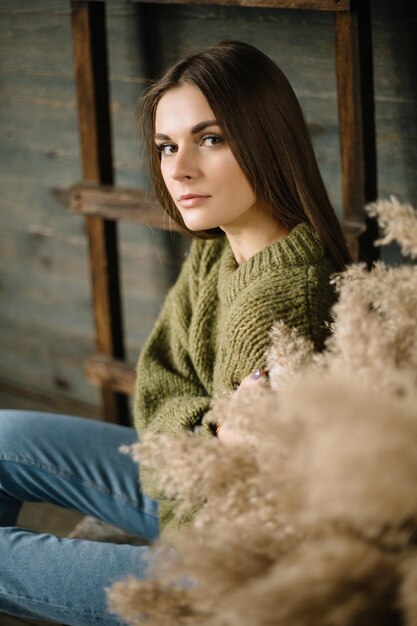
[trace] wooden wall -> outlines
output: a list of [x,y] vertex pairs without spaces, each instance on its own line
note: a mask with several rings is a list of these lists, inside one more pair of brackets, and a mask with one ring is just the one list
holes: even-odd
[[[98,416],[99,393],[84,379],[82,362],[94,348],[86,238],[82,219],[68,212],[66,191],[80,176],[76,102],[73,78],[69,3],[65,0],[2,0],[0,7],[0,223],[1,237],[0,260],[0,405],[5,406],[46,408]],[[117,185],[137,187],[147,184],[135,122],[137,100],[149,75],[155,75],[185,51],[206,45],[222,37],[242,39],[257,46],[273,57],[287,73],[304,107],[323,175],[336,208],[340,213],[339,143],[331,15],[324,13],[241,8],[160,6],[141,7],[126,0],[107,1],[115,168]],[[416,203],[417,57],[415,47],[416,5],[405,0],[372,0],[379,190],[382,197],[394,194],[401,199]],[[148,228],[123,224],[120,229],[123,264],[124,307],[130,360],[134,362],[158,311],[164,294],[174,278],[186,246],[181,240]],[[395,248],[388,255],[390,262],[399,259]]]

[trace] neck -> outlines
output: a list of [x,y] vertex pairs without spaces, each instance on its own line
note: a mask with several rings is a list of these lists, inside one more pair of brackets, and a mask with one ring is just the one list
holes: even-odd
[[223,229],[226,235],[238,265],[240,265],[256,254],[284,237],[289,233],[289,229],[279,223],[271,216],[264,212],[257,212],[244,226],[240,227],[230,228],[224,227]]

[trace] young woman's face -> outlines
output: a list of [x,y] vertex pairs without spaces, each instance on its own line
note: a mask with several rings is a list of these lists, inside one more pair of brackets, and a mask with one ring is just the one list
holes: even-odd
[[161,99],[157,107],[155,125],[155,140],[161,155],[161,173],[168,190],[189,229],[195,231],[221,227],[226,233],[240,232],[250,221],[250,216],[258,209],[254,192],[226,142],[223,134],[205,97],[199,89],[194,86],[186,84],[167,91]]

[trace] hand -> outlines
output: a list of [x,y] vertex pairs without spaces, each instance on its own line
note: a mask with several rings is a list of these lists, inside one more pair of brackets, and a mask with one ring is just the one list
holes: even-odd
[[238,390],[247,388],[252,387],[256,385],[262,384],[266,384],[268,381],[268,373],[265,369],[258,368],[253,372],[242,380],[238,388]]
[[[228,445],[239,445],[252,444],[256,442],[256,437],[252,435],[242,433],[241,431],[227,425],[227,423],[218,427],[217,434],[219,440]],[[242,381],[237,390],[253,387],[260,384],[265,385],[268,381],[268,374],[265,370],[257,369],[251,374],[245,377]]]

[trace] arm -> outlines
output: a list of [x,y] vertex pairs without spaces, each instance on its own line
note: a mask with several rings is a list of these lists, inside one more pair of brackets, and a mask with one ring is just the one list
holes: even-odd
[[211,397],[196,374],[188,350],[190,321],[192,314],[196,277],[199,260],[199,245],[193,244],[191,251],[183,266],[177,281],[167,297],[154,328],[143,350],[138,364],[134,405],[135,425],[140,434],[147,432],[157,433],[164,432],[179,432],[184,429],[191,429],[200,422],[204,414],[208,409]]
[[[143,350],[138,363],[134,404],[135,425],[140,437],[145,433],[157,434],[164,432],[178,433],[185,429],[192,429],[200,423],[209,406],[211,397],[197,376],[188,352],[189,330],[195,290],[196,272],[199,263],[198,252],[198,245],[193,244],[190,254],[184,263],[176,283],[168,294],[153,330]],[[140,469],[140,480],[143,491],[150,497],[159,501],[159,513],[161,528],[171,519],[177,503],[165,498],[159,487],[157,474],[143,465]],[[209,428],[204,431],[209,435]]]

